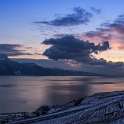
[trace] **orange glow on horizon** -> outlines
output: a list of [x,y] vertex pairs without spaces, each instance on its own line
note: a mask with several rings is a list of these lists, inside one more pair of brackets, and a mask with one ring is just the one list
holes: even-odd
[[124,58],[119,57],[115,57],[105,56],[94,56],[98,59],[102,58],[105,59],[108,63],[109,61],[116,62],[124,62]]

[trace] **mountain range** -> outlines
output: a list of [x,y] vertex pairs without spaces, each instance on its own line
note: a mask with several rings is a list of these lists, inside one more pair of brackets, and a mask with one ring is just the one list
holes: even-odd
[[77,71],[65,70],[57,68],[56,69],[50,68],[46,68],[38,65],[34,63],[27,63],[23,62],[21,63],[14,61],[10,60],[7,56],[8,55],[2,55],[4,54],[0,55],[0,75],[15,76],[13,75],[18,76],[100,76],[102,75],[93,73],[85,72],[81,72]]

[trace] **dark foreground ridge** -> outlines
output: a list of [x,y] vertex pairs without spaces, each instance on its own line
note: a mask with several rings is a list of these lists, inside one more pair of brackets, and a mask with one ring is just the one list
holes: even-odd
[[20,63],[13,61],[12,61],[5,55],[0,55],[0,75],[5,76],[101,76],[103,75],[93,73],[83,72],[74,71],[66,70],[58,69],[46,68],[36,65],[38,64],[32,63]]
[[35,111],[30,113],[28,112],[17,113],[3,114],[0,115],[0,124],[8,123],[9,124],[123,124],[124,122],[124,91],[115,91],[117,92],[112,92],[98,93],[88,97],[79,99],[64,105],[58,106],[48,106],[46,105],[42,106]]

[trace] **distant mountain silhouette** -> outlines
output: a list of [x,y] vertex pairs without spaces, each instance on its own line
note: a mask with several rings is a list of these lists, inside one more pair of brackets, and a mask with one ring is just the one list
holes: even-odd
[[5,55],[0,55],[0,75],[9,75],[13,76],[15,75],[22,76],[20,75],[25,76],[100,76],[102,75],[92,73],[84,72],[73,71],[67,70],[57,69],[47,68],[39,66],[34,63],[20,63],[13,61],[12,61]]

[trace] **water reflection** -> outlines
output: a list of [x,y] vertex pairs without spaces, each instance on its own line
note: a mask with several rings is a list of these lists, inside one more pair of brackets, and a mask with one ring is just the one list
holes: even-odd
[[47,87],[48,91],[47,90],[49,101],[49,103],[54,103],[63,104],[67,102],[71,101],[75,99],[77,99],[77,97],[84,97],[88,95],[90,89],[90,85],[87,83],[89,82],[93,79],[89,78],[83,78],[83,80],[79,78],[75,78],[74,80],[61,80],[61,83],[59,83],[53,82],[52,85]]
[[123,90],[124,85],[123,80],[124,82],[124,78],[118,78],[88,77],[69,77],[65,76],[67,77],[0,77],[0,99],[1,97],[0,104],[0,113],[7,112],[29,111],[33,111],[41,105],[46,104],[50,105],[57,104],[63,104],[78,98],[80,97],[84,97],[98,92],[105,92],[119,90]]

